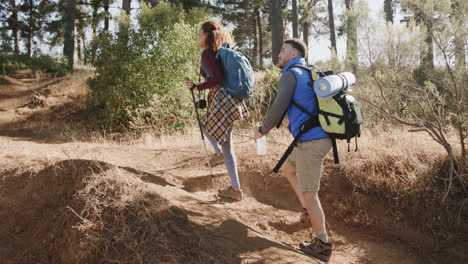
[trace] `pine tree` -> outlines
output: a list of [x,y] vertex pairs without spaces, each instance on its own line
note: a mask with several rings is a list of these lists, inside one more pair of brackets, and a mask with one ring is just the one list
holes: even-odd
[[393,18],[393,6],[394,0],[384,0],[384,9],[387,23],[389,22],[393,24],[394,23]]
[[357,16],[355,10],[355,5],[354,0],[345,0],[346,10],[346,32],[347,38],[346,61],[346,67],[352,70],[353,72],[357,72],[358,68],[358,58],[357,35]]
[[[11,39],[9,32],[11,29],[13,32],[12,36],[16,37],[14,42],[18,43],[18,36],[19,30],[15,30],[17,34],[14,33],[14,27],[18,25],[17,20],[17,15],[15,1],[6,1],[4,2],[0,2],[0,52],[9,52],[13,51]],[[16,19],[14,18],[16,13]],[[19,44],[18,49],[19,51]]]
[[257,0],[249,1],[245,0],[241,1],[225,0],[221,0],[217,2],[218,6],[223,6],[223,9],[218,9],[223,18],[223,24],[233,23],[235,27],[232,33],[238,49],[245,53],[251,60],[254,67],[263,67],[264,50],[266,50],[266,44],[267,44],[265,31],[264,20],[263,16],[265,7],[265,1]]
[[432,71],[434,68],[434,54],[433,31],[433,23],[435,11],[434,9],[435,5],[434,0],[423,1],[413,0],[405,0],[401,3],[403,7],[412,13],[412,17],[409,19],[414,19],[418,25],[422,26],[425,31],[425,36],[422,47],[420,53],[420,61],[421,67],[423,71]]
[[31,56],[34,47],[36,51],[40,51],[40,50],[37,44],[44,39],[45,24],[47,20],[48,15],[52,12],[54,3],[50,0],[42,0],[38,1],[28,0],[23,0],[19,6],[19,10],[21,14],[18,20],[18,26],[20,31],[20,35],[25,41],[28,55]]
[[304,42],[309,46],[309,39],[311,35],[318,36],[328,34],[329,30],[326,1],[322,0],[304,0],[300,2],[300,19],[299,19],[302,30],[302,37]]
[[74,34],[76,11],[76,4],[75,0],[65,0],[65,17],[64,22],[65,20],[64,37],[64,45],[63,54],[67,57],[69,64],[69,68],[73,70],[74,56],[74,40],[75,34]]
[[105,31],[109,31],[109,22],[110,16],[109,7],[111,3],[111,0],[103,0],[104,12],[104,29]]
[[292,24],[293,38],[297,38],[299,37],[298,30],[298,17],[297,4],[297,0],[292,0],[292,5],[291,16]]
[[337,51],[336,36],[335,30],[334,15],[333,4],[333,0],[328,0],[328,14],[329,24],[330,38],[332,54],[334,51],[335,55]]
[[450,15],[451,19],[452,27],[461,29],[465,28],[465,30],[455,30],[454,38],[455,60],[455,65],[460,69],[466,69],[467,62],[466,61],[467,49],[466,51],[465,43],[468,36],[467,35],[466,24],[468,20],[468,16],[466,12],[467,6],[465,1],[459,0],[451,0],[451,13]]
[[261,4],[257,3],[254,10],[255,14],[256,21],[255,26],[256,24],[256,29],[258,41],[258,60],[260,69],[263,69],[264,65],[263,63],[264,53],[264,25],[263,19],[260,12],[261,12]]
[[122,0],[122,10],[123,10],[128,14],[126,15],[130,15],[131,7],[131,0]]
[[272,60],[275,65],[278,64],[278,57],[283,41],[283,30],[282,15],[281,0],[270,0],[270,21],[272,36]]

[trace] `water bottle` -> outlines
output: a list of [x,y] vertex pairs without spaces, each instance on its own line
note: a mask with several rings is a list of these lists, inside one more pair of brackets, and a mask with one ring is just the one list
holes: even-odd
[[268,152],[267,151],[266,136],[264,136],[258,139],[257,140],[257,154],[260,155],[264,155]]

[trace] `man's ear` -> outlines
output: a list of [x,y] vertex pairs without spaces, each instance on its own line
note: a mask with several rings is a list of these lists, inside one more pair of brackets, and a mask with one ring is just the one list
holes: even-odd
[[293,48],[292,50],[292,54],[291,54],[293,58],[297,58],[300,57],[299,51],[297,49]]

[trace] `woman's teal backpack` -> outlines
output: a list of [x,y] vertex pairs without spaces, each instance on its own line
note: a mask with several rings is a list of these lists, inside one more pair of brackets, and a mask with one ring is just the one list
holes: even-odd
[[241,99],[250,99],[253,95],[254,87],[255,83],[252,66],[247,58],[242,53],[229,48],[229,44],[225,42],[215,55],[220,59],[224,74],[224,79],[223,86],[230,95],[236,98]]

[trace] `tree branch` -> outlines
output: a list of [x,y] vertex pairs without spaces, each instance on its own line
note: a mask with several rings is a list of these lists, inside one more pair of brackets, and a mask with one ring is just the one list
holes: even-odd
[[407,121],[401,119],[389,113],[382,108],[364,98],[359,97],[357,98],[361,101],[364,101],[385,114],[389,117],[403,124],[414,127],[423,127],[419,124],[415,123],[411,123]]

